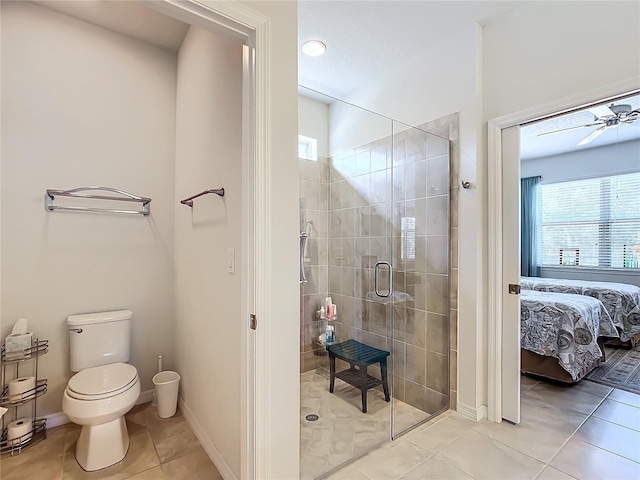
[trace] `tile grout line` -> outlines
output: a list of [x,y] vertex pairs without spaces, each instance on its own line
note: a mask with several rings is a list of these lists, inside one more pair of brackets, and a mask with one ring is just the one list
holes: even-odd
[[[474,480],[477,478],[449,462],[447,458],[442,455],[435,459],[439,461],[440,461],[451,467]],[[429,458],[432,458],[442,452],[438,451],[431,457]],[[454,442],[450,442],[447,446],[451,444]],[[461,437],[457,437],[456,440],[460,438]]]
[[507,448],[536,461],[537,462],[544,464],[546,466],[545,462],[542,461],[536,458],[531,455],[521,451],[509,445],[498,439],[492,437],[482,432],[476,430],[472,428],[472,431],[492,441],[499,443]]
[[604,402],[611,394],[613,391],[613,389],[607,393],[601,400],[593,410],[580,424],[564,443],[551,459],[547,465],[572,477],[569,473],[565,472],[559,468],[552,466],[551,464],[557,457],[562,451],[568,443],[582,427],[593,415],[595,412]]
[[616,452],[614,452],[608,449],[598,445],[592,443],[586,440],[579,440],[598,449],[599,449],[607,452],[617,456],[624,459],[640,465],[640,462],[629,458],[622,455]]

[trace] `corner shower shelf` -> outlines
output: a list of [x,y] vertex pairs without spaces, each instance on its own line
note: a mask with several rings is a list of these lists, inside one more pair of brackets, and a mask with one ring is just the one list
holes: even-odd
[[[16,420],[18,416],[18,408],[31,404],[31,411],[32,429],[20,437],[9,440],[8,436],[7,417],[11,414],[7,412],[2,418],[2,427],[0,437],[0,455],[9,454],[13,455],[20,454],[24,448],[46,438],[46,419],[36,419],[37,399],[47,392],[47,379],[38,379],[38,358],[48,352],[48,340],[39,340],[34,338],[31,347],[19,352],[6,352],[4,344],[1,350],[0,358],[2,377],[2,392],[0,398],[0,405],[12,411],[12,420]],[[28,364],[31,366],[31,370],[36,380],[36,384],[34,388],[23,393],[20,401],[12,401],[9,395],[8,374],[9,368],[14,370],[11,379],[26,375],[20,369]]]

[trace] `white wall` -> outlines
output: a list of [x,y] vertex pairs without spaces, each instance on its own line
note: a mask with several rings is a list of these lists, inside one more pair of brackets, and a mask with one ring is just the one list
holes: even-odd
[[[2,337],[9,333],[16,318],[25,316],[36,336],[49,340],[49,353],[40,361],[40,374],[49,379],[49,390],[38,404],[38,415],[60,412],[63,392],[69,377],[69,346],[66,317],[72,314],[127,308],[134,311],[131,363],[138,368],[143,390],[152,388],[151,378],[155,372],[158,354],[164,355],[166,368],[173,368],[173,289],[172,278],[173,176],[176,56],[160,49],[26,2],[16,3],[2,2],[2,165]],[[43,202],[45,188],[66,189],[88,185],[111,186],[152,198],[150,217],[83,213],[45,212]]]
[[318,157],[329,157],[329,105],[305,96],[299,94],[298,99],[298,116],[299,120],[298,131],[300,135],[318,139]]
[[[347,103],[335,101],[329,105],[330,143],[330,155],[339,158],[353,155],[354,148],[371,143],[379,139],[390,138],[393,134],[398,132],[394,130],[394,122],[385,116],[379,115],[370,111],[359,108]],[[396,123],[400,130],[404,126]],[[355,104],[367,108],[367,105]],[[372,101],[366,99],[363,101]]]
[[[532,2],[514,10],[491,22],[484,29],[484,95],[485,101],[484,116],[485,120],[524,110],[630,78],[637,78],[640,74],[640,2],[594,1],[590,2]],[[615,44],[608,41],[609,33],[599,34],[605,24],[614,25]]]
[[582,150],[521,161],[521,178],[533,176],[541,176],[541,183],[554,183],[613,175],[617,175],[636,172],[640,171],[640,140],[636,140],[597,147]]
[[[393,69],[386,77],[378,79],[344,100],[411,125],[418,125],[460,111],[460,178],[473,183],[473,188],[461,191],[457,212],[459,228],[459,307],[458,330],[465,333],[459,335],[458,382],[458,403],[475,410],[482,404],[483,370],[481,360],[483,356],[482,322],[483,302],[482,287],[484,282],[482,276],[483,240],[481,227],[485,213],[482,208],[483,187],[481,178],[477,177],[479,121],[481,115],[480,78],[476,69],[481,41],[477,25],[469,25],[430,47],[412,61]],[[357,142],[367,137],[368,124],[354,122],[362,128],[356,128],[353,134]],[[331,131],[332,148],[340,148],[340,144],[349,145],[350,139],[338,140]],[[336,121],[332,111],[331,123]],[[364,112],[363,117],[371,114]]]
[[[236,477],[240,477],[240,436],[241,414],[240,403],[241,328],[247,327],[240,317],[242,260],[240,256],[241,235],[242,99],[242,44],[240,40],[228,38],[191,26],[178,53],[176,125],[175,206],[175,231],[176,350],[178,371],[182,376],[181,394],[186,404]],[[179,204],[180,200],[206,189],[225,187],[225,196],[209,195],[196,199],[192,208]],[[227,248],[236,249],[236,274],[227,273]]]

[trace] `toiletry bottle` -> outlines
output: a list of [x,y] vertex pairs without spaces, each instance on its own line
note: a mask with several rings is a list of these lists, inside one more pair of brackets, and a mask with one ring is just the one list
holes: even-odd
[[322,320],[324,320],[326,316],[325,310],[324,306],[321,306],[319,312],[319,318]]
[[326,330],[326,343],[328,344],[333,342],[333,336],[334,330],[333,326],[329,325],[327,325]]

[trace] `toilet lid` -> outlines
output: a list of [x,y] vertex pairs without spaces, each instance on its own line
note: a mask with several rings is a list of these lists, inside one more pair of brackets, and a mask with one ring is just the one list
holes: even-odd
[[131,365],[123,363],[117,363],[85,369],[74,375],[70,380],[67,387],[68,394],[77,398],[88,399],[97,399],[115,395],[127,389],[138,380],[136,368]]

